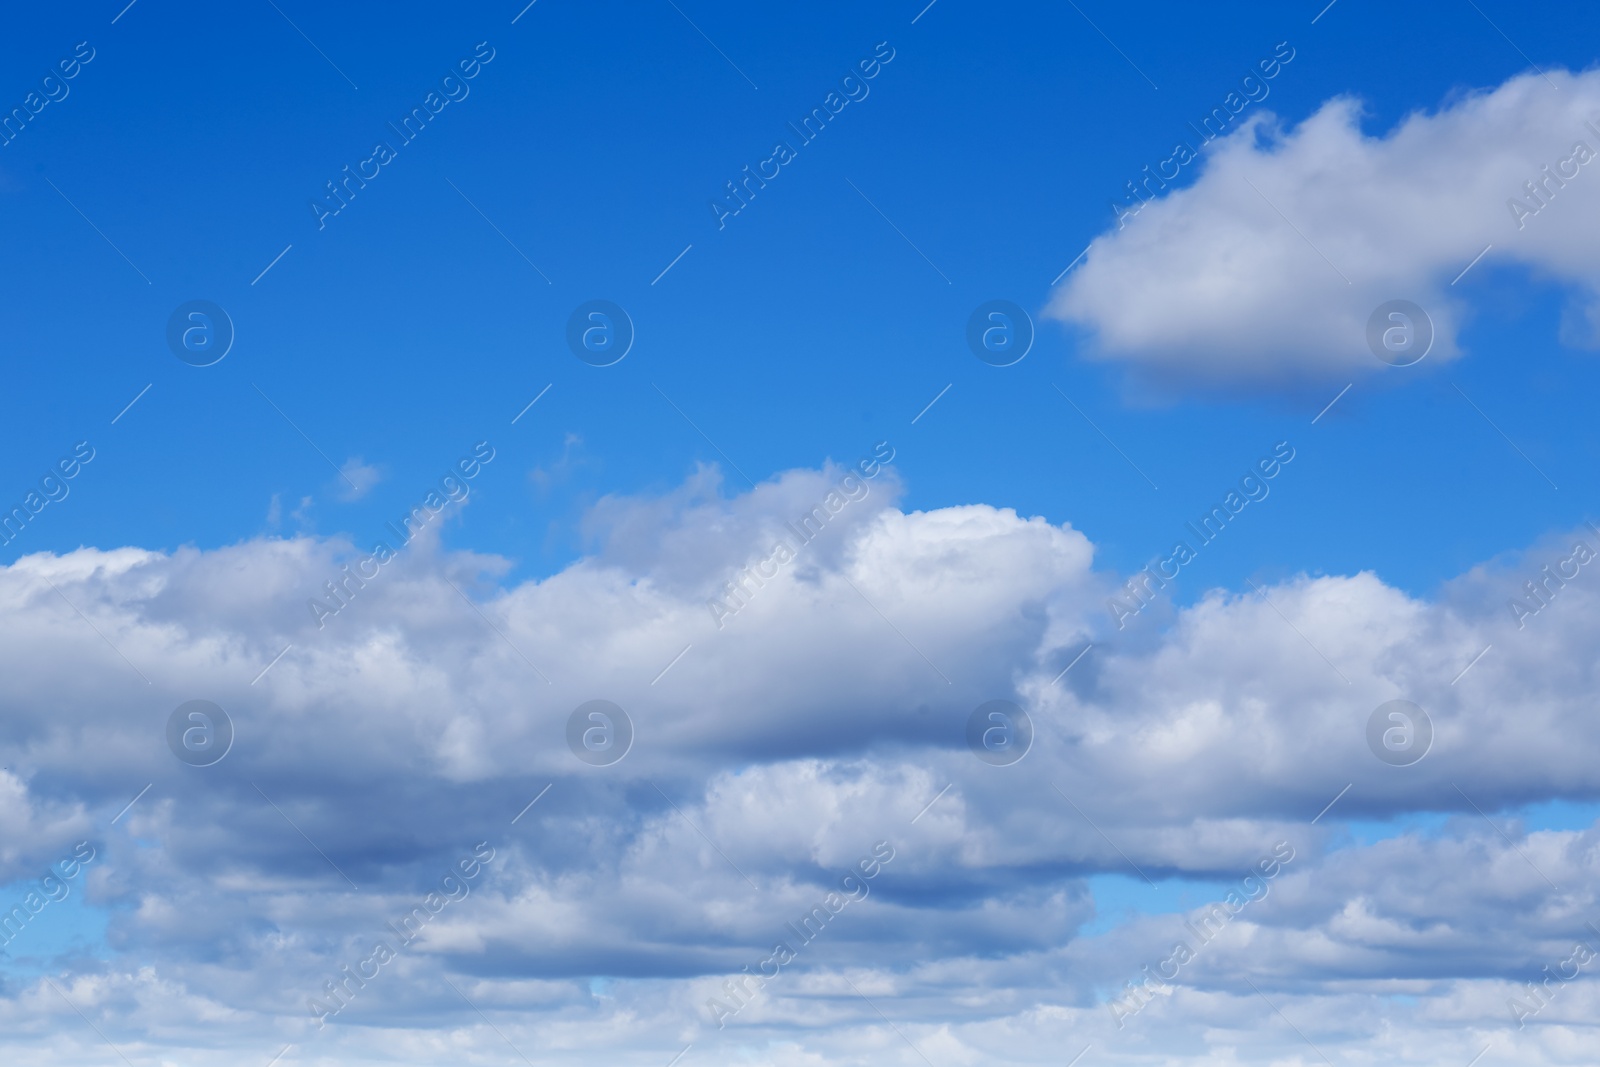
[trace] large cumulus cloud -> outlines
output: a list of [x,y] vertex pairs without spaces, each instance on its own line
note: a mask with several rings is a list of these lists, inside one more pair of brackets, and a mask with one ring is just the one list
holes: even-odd
[[[983,505],[904,513],[889,479],[848,505],[728,617],[707,605],[842,477],[833,469],[792,472],[731,498],[707,471],[661,499],[607,499],[591,517],[595,551],[559,574],[506,585],[507,562],[418,539],[321,624],[306,603],[364,549],[336,539],[255,540],[213,550],[91,549],[26,557],[0,572],[2,789],[8,875],[21,878],[81,838],[101,849],[86,878],[89,898],[106,916],[109,959],[57,959],[49,974],[8,974],[0,1009],[12,1062],[100,1063],[107,1052],[75,1012],[91,1017],[132,1061],[231,1062],[292,1047],[303,1062],[505,1057],[505,1040],[559,1062],[666,1062],[683,1047],[770,1063],[1051,1062],[1091,1041],[1107,1060],[1237,1062],[1311,1055],[1292,1031],[1262,1031],[1255,983],[1320,1043],[1401,1062],[1430,1063],[1447,1028],[1494,1036],[1531,1063],[1578,1062],[1563,1035],[1588,988],[1576,983],[1527,1031],[1515,1031],[1504,1003],[1595,916],[1596,831],[1524,831],[1503,809],[1540,800],[1592,801],[1600,790],[1600,738],[1588,709],[1600,615],[1586,570],[1530,619],[1508,609],[1552,546],[1488,563],[1423,600],[1367,574],[1288,579],[1262,592],[1217,590],[1119,631],[1104,603],[1118,585],[1077,530]],[[1284,840],[1298,858],[1171,989],[1119,1030],[1105,1004],[1168,948],[1183,916],[1147,915],[1096,934],[1090,877],[1186,883],[1206,899]],[[306,1007],[482,843],[494,853],[472,885],[320,1030]],[[895,858],[722,1030],[708,1010],[879,843]],[[1370,710],[1395,696],[1419,702],[1435,720],[1435,751],[1411,768],[1379,763],[1364,741]],[[238,726],[234,751],[207,769],[181,765],[165,747],[166,716],[195,698],[217,701]],[[982,764],[964,745],[967,715],[997,697],[1026,707],[1038,731],[1033,752],[1010,768]],[[634,750],[609,768],[582,765],[565,745],[568,714],[596,697],[618,702],[636,724]],[[1344,836],[1342,819],[1384,820],[1436,811],[1444,823],[1361,844]]]
[[1516,76],[1495,89],[1455,94],[1432,112],[1416,112],[1388,132],[1366,134],[1359,100],[1336,98],[1295,127],[1262,113],[1205,147],[1194,184],[1162,193],[1152,184],[1137,215],[1094,240],[1082,266],[1063,283],[1050,304],[1050,313],[1089,332],[1092,352],[1161,384],[1273,388],[1316,382],[1340,382],[1386,369],[1367,347],[1366,327],[1373,310],[1389,300],[1407,299],[1425,308],[1436,331],[1429,364],[1456,359],[1468,307],[1453,280],[1489,246],[1477,272],[1510,263],[1573,292],[1570,340],[1593,342],[1600,277],[1600,120],[1600,71],[1552,71]]

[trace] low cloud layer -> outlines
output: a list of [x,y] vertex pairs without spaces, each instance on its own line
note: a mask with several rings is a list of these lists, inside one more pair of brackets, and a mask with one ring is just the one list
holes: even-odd
[[[282,1062],[504,1061],[516,1048],[545,1062],[666,1063],[674,1054],[773,1063],[1058,1063],[1091,1042],[1100,1062],[1311,1062],[1316,1055],[1290,1027],[1262,1027],[1264,995],[1321,1048],[1396,1063],[1466,1062],[1489,1040],[1520,1064],[1582,1063],[1580,1024],[1598,1005],[1588,981],[1564,982],[1524,1030],[1506,1003],[1599,921],[1600,829],[1526,831],[1504,809],[1542,801],[1592,802],[1600,792],[1600,739],[1592,715],[1600,591],[1587,571],[1556,587],[1533,615],[1510,607],[1549,556],[1545,546],[1476,569],[1421,600],[1366,574],[1288,579],[1257,594],[1221,590],[1118,629],[1105,601],[1120,587],[1079,531],[983,504],[904,513],[891,477],[877,477],[726,618],[708,605],[845,477],[832,470],[791,472],[734,498],[706,471],[664,498],[608,498],[591,515],[594,553],[559,574],[506,586],[507,561],[416,541],[321,622],[307,603],[369,547],[304,537],[166,554],[129,548],[27,556],[2,570],[0,750],[0,881],[33,880],[83,839],[99,850],[78,884],[105,920],[109,959],[57,958],[0,986],[11,1063],[101,1064],[109,1053],[80,1010],[133,1062]],[[1295,857],[1134,1015],[1109,1010],[1200,914],[1144,915],[1096,934],[1091,876],[1190,885],[1200,901],[1218,900],[1281,842]],[[1424,707],[1435,729],[1432,752],[1410,767],[1380,762],[1366,742],[1372,709],[1399,697]],[[1011,767],[980,762],[965,742],[969,715],[994,699],[1013,700],[1032,716],[1034,748]],[[167,745],[167,717],[194,699],[215,701],[233,719],[234,747],[214,766],[184,765]],[[572,710],[599,698],[624,708],[636,732],[627,757],[605,767],[580,762],[566,740]],[[756,975],[781,942],[794,956],[758,988]],[[1435,812],[1359,839],[1347,827]],[[863,858],[893,854],[862,880]]]

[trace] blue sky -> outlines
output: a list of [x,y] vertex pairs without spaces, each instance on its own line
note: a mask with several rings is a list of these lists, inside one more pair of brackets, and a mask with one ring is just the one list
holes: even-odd
[[[1504,1003],[1593,918],[1600,744],[1589,710],[1599,599],[1584,569],[1528,619],[1508,605],[1579,539],[1600,547],[1593,394],[1600,385],[1600,183],[1573,142],[1600,148],[1600,93],[1590,8],[1480,2],[977,7],[954,0],[767,8],[703,1],[303,7],[267,0],[217,10],[126,0],[13,14],[0,48],[0,109],[20,108],[0,148],[10,404],[0,426],[0,505],[8,512],[76,449],[76,472],[0,551],[7,631],[0,710],[0,900],[15,900],[80,839],[103,856],[2,961],[0,1019],[30,1020],[4,1043],[15,1063],[96,1063],[101,1050],[43,982],[48,976],[136,1062],[267,1059],[421,1063],[451,1044],[478,1060],[508,1052],[486,1019],[561,1062],[666,1062],[677,1049],[759,1063],[1060,1062],[1090,1044],[1102,1062],[1210,1064],[1369,1056],[1396,1063],[1464,1063],[1487,1041],[1507,1063],[1580,1064],[1600,999],[1581,981],[1524,1027]],[[330,1027],[309,1025],[304,1001],[480,839],[499,850],[479,885]],[[905,855],[733,1024],[714,1025],[724,981],[880,838]],[[1129,1014],[1124,983],[1279,839],[1300,856],[1171,993]],[[894,460],[734,614],[713,603],[874,449]],[[474,454],[466,495],[329,617],[325,589]],[[1020,703],[1037,731],[1027,762],[986,767],[961,742],[966,715],[990,698]],[[584,767],[562,742],[573,707],[600,698],[627,707],[638,733],[625,761]],[[223,763],[183,767],[161,738],[174,706],[216,700],[239,728]],[[1374,706],[1401,697],[1424,706],[1436,732],[1425,761],[1388,767],[1361,733]],[[1390,367],[1366,347],[1368,313],[1395,298],[1421,304],[1437,334],[1422,362]],[[1035,340],[1020,363],[992,367],[967,347],[968,317],[994,299],[1025,309]],[[596,367],[568,347],[569,318],[596,299],[622,307],[635,335],[625,359]],[[196,367],[168,347],[169,320],[193,300],[221,307],[235,335],[222,360]],[[1190,530],[1267,457],[1291,453],[1212,544]],[[735,215],[713,206],[781,141],[794,153]],[[1198,551],[1141,607],[1127,582],[1183,540]],[[1116,208],[1183,141],[1197,151],[1135,216]],[[1262,1026],[1247,979],[1287,1002],[1313,1038]],[[332,214],[326,188],[383,143],[393,154]],[[790,125],[833,99],[834,118],[809,142]],[[432,94],[434,115],[412,140],[393,128]],[[1225,135],[1203,145],[1196,124],[1235,111]]]
[[[36,397],[5,422],[4,477],[19,493],[74,440],[106,442],[92,481],[7,553],[115,544],[215,546],[263,532],[275,493],[286,518],[309,495],[315,531],[366,537],[467,444],[487,437],[523,469],[567,462],[546,494],[496,470],[457,538],[548,574],[582,550],[573,530],[585,500],[673,485],[697,462],[726,463],[651,386],[668,394],[752,479],[895,442],[913,508],[983,500],[1084,528],[1116,566],[1138,567],[1257,451],[1282,438],[1306,447],[1259,529],[1206,559],[1204,581],[1233,583],[1257,571],[1373,569],[1420,591],[1476,561],[1588,515],[1590,437],[1578,413],[1592,361],[1557,341],[1558,292],[1515,268],[1471,274],[1470,357],[1417,383],[1365,382],[1315,429],[1307,424],[1339,387],[1288,397],[1127,402],[1124,375],[1081,359],[1083,338],[1044,320],[1029,358],[1004,370],[976,362],[961,341],[967,313],[986,298],[1009,298],[1037,315],[1057,275],[1112,219],[1110,203],[1283,40],[1295,50],[1261,105],[1294,123],[1337,94],[1359,95],[1372,133],[1467,89],[1497,84],[1528,65],[1469,4],[1383,12],[1384,36],[1432,43],[1405,63],[1373,63],[1372,13],[1346,1],[1316,23],[1263,4],[1220,12],[1161,9],[1159,34],[1110,10],[1091,16],[1161,86],[1158,92],[1069,6],[1005,18],[933,8],[914,25],[890,5],[762,16],[708,7],[695,22],[761,87],[754,90],[670,5],[634,12],[638,33],[608,34],[605,8],[539,3],[514,25],[483,8],[388,19],[358,8],[295,20],[361,89],[354,89],[268,5],[222,16],[137,4],[115,24],[60,9],[5,46],[17,95],[83,38],[96,57],[0,159],[16,223],[9,273],[18,394]],[[882,39],[896,51],[870,90],[720,232],[706,203]],[[496,51],[470,89],[320,232],[307,202],[483,39]],[[573,360],[562,341],[567,314],[591,295],[621,302],[638,325],[636,350],[603,371]],[[213,299],[234,318],[239,340],[222,364],[197,370],[172,359],[162,340],[167,314],[186,299]],[[340,503],[329,466],[251,387],[254,382],[337,464],[357,455],[385,475],[361,502]],[[1522,51],[1578,70],[1590,60],[1559,17],[1513,34]],[[1402,503],[1445,517],[1425,553],[1395,546],[1388,519]],[[1556,494],[1447,383],[1468,393],[1564,490]],[[1155,493],[1050,386],[1055,382],[1163,488]],[[937,272],[851,188],[852,181],[935,263]],[[549,285],[460,195],[464,194],[553,281]],[[151,280],[146,281],[63,200],[63,193]],[[552,391],[514,428],[509,420],[548,383]],[[152,389],[115,428],[109,420],[148,383]],[[909,420],[948,383],[953,389],[913,428]],[[649,282],[687,245],[694,246],[654,287]],[[294,246],[255,286],[249,283],[287,245]],[[1491,485],[1497,508],[1474,502]]]

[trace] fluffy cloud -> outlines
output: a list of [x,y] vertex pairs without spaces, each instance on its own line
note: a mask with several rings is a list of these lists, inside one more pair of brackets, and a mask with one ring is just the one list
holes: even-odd
[[1455,95],[1432,113],[1417,112],[1381,136],[1363,134],[1359,102],[1335,98],[1297,127],[1285,128],[1263,112],[1205,148],[1199,176],[1191,186],[1162,193],[1152,185],[1143,210],[1091,244],[1087,257],[1051,300],[1050,313],[1091,333],[1093,353],[1165,384],[1261,388],[1340,380],[1385,369],[1365,341],[1368,318],[1386,300],[1409,299],[1427,310],[1436,331],[1429,362],[1458,358],[1467,305],[1451,283],[1486,246],[1493,246],[1474,271],[1509,263],[1573,291],[1570,339],[1593,342],[1600,319],[1600,106],[1600,71],[1517,76],[1491,91]]
[[[1221,1063],[1315,1057],[1293,1030],[1262,1030],[1257,986],[1322,1047],[1404,1063],[1466,1062],[1491,1038],[1526,1063],[1580,1063],[1589,986],[1575,981],[1523,1032],[1505,1006],[1599,916],[1600,830],[1525,830],[1501,812],[1509,805],[1600,794],[1600,737],[1591,723],[1600,594],[1585,571],[1530,619],[1508,609],[1547,552],[1493,561],[1423,601],[1366,574],[1288,580],[1259,596],[1212,590],[1159,625],[1151,612],[1119,632],[1104,604],[1115,585],[1080,532],[983,504],[907,514],[881,479],[725,619],[707,605],[842,477],[832,470],[792,472],[731,499],[708,471],[661,499],[607,499],[591,517],[594,553],[550,577],[501,586],[508,563],[419,539],[320,622],[307,605],[359,550],[345,542],[302,537],[164,554],[129,548],[28,556],[1,571],[1,816],[14,877],[81,838],[97,843],[86,895],[107,921],[108,959],[58,958],[49,975],[9,974],[0,1004],[10,1063],[103,1063],[80,1009],[132,1060],[266,1061],[290,1044],[302,1063],[505,1058],[505,1041],[554,1062],[667,1062],[678,1050],[771,1063],[1055,1063],[1092,1041],[1104,1061]],[[1119,1029],[1106,1005],[1181,935],[1182,915],[1146,915],[1091,936],[1090,876],[1150,877],[1214,900],[1280,840],[1297,858],[1158,998]],[[1413,767],[1388,767],[1365,748],[1367,715],[1397,695],[1425,706],[1437,729],[1434,752]],[[995,697],[1026,706],[1038,730],[1033,752],[1010,768],[980,763],[963,741],[968,714]],[[197,697],[221,704],[238,729],[233,751],[212,768],[184,766],[165,747],[166,716]],[[586,767],[565,746],[568,714],[594,697],[616,701],[635,722],[634,750],[612,767]],[[430,919],[321,1029],[309,1008],[420,906]],[[809,944],[789,930],[883,842],[894,856]],[[481,846],[494,855],[448,905],[428,905],[445,872]],[[1342,821],[1403,819],[1438,812],[1435,821],[1358,844]],[[782,940],[797,957],[760,991],[727,983],[766,960]],[[706,1002],[750,1003],[720,1030]]]

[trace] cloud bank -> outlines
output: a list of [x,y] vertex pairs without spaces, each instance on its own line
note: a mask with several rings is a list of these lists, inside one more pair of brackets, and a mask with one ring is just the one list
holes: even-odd
[[[607,498],[591,515],[594,553],[548,578],[501,585],[508,561],[417,542],[323,628],[305,603],[362,548],[331,538],[258,539],[212,550],[91,549],[26,557],[0,571],[0,626],[1,884],[34,880],[82,839],[98,850],[79,887],[106,922],[105,951],[30,957],[25,929],[0,986],[0,1029],[12,1064],[102,1064],[110,1053],[79,1011],[133,1062],[315,1062],[503,1061],[517,1049],[551,1063],[666,1063],[674,1054],[771,1064],[1058,1063],[1089,1043],[1102,1063],[1312,1062],[1316,1055],[1291,1027],[1263,1026],[1265,996],[1322,1050],[1394,1064],[1466,1063],[1488,1041],[1521,1064],[1585,1063],[1600,1002],[1585,976],[1556,981],[1531,1019],[1512,1012],[1600,918],[1600,827],[1525,828],[1505,809],[1540,802],[1592,803],[1600,793],[1600,736],[1592,716],[1600,590],[1583,571],[1531,618],[1509,608],[1551,552],[1583,532],[1475,569],[1422,600],[1367,574],[1288,579],[1257,594],[1218,590],[1119,632],[1104,605],[1121,578],[1094,567],[1094,547],[1078,530],[983,504],[905,513],[884,478],[730,620],[707,610],[729,573],[768,555],[773,534],[839,484],[834,470],[790,472],[732,498],[709,471],[662,498]],[[1110,1011],[1202,914],[1283,842],[1295,857],[1134,1015]],[[209,768],[179,763],[165,740],[168,715],[192,699],[214,700],[234,721],[234,749]],[[972,709],[994,698],[1015,701],[1034,721],[1034,749],[1010,767],[980,762],[964,741]],[[1416,701],[1433,720],[1433,751],[1410,767],[1380,762],[1365,740],[1371,710],[1395,697]],[[613,700],[634,723],[632,751],[605,767],[580,763],[567,743],[567,717],[591,699]],[[1191,887],[1191,903],[1104,926],[1106,881]],[[846,907],[842,876],[893,852]],[[774,976],[761,966],[781,942],[793,955]]]

